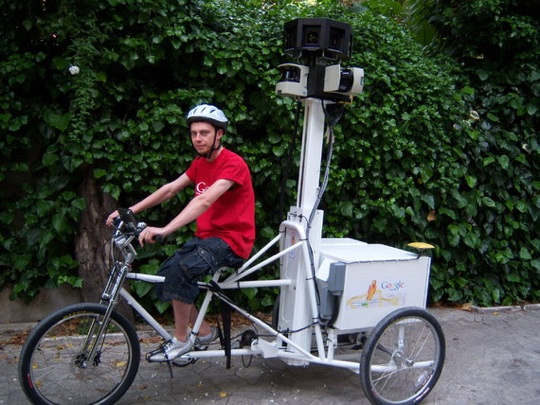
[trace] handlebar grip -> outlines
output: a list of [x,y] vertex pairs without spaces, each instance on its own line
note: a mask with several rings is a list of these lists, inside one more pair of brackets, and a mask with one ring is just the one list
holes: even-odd
[[153,240],[158,243],[163,243],[165,239],[166,238],[162,235],[158,235],[154,237]]

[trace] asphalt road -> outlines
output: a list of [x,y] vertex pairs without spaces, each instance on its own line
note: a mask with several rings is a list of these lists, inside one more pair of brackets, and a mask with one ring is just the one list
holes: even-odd
[[[442,325],[446,339],[446,359],[441,378],[423,404],[539,404],[540,392],[540,306],[534,305],[523,309],[493,310],[473,312],[456,309],[430,308]],[[187,368],[173,368],[174,378],[170,379],[168,367],[162,364],[152,364],[142,360],[138,374],[131,388],[117,404],[123,405],[176,403],[221,404],[285,404],[289,403],[310,405],[325,404],[364,404],[368,402],[362,391],[358,375],[350,371],[326,366],[312,365],[301,367],[288,366],[280,360],[274,359],[253,358],[249,364],[243,358],[232,358],[232,368],[226,369],[224,359],[200,360]],[[29,325],[0,325],[0,404],[18,405],[29,404],[20,388],[17,375],[17,365],[21,340]],[[145,348],[143,343],[142,352],[152,347]]]

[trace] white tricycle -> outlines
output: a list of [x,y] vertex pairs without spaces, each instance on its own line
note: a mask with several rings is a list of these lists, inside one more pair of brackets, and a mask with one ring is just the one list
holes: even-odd
[[[418,251],[412,252],[378,244],[369,244],[352,239],[330,239],[321,237],[322,211],[314,209],[318,196],[312,194],[312,183],[318,180],[319,173],[308,154],[320,155],[320,140],[304,133],[298,206],[291,208],[276,237],[238,269],[220,269],[207,281],[199,281],[199,287],[206,292],[197,319],[192,329],[193,350],[173,360],[169,365],[188,366],[200,358],[226,357],[228,367],[232,356],[258,356],[281,359],[291,366],[304,366],[312,363],[348,369],[359,374],[365,396],[374,404],[414,404],[425,398],[439,379],[445,358],[445,340],[440,324],[426,309],[431,257],[425,253],[429,245],[413,245]],[[171,334],[150,315],[123,286],[128,279],[160,284],[164,277],[132,272],[132,264],[137,254],[133,243],[146,225],[137,221],[131,213],[124,210],[112,237],[109,277],[100,302],[75,304],[59,310],[44,319],[33,329],[22,349],[19,365],[20,382],[27,397],[36,404],[113,404],[129,389],[137,373],[141,356],[139,340],[135,327],[116,310],[121,297],[166,341],[171,340]],[[199,346],[196,337],[212,299],[217,299],[250,321],[255,328],[243,331],[240,339],[231,343],[230,324],[224,321],[219,347]],[[270,325],[234,302],[227,296],[227,291],[248,288],[277,288],[280,292]],[[305,123],[312,133],[322,133],[323,117],[312,109],[320,110],[321,100],[307,99]],[[257,272],[276,262],[279,266],[280,277],[272,280],[253,277]]]

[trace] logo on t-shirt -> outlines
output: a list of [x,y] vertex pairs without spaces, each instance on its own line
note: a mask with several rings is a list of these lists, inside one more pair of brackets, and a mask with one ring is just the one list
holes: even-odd
[[196,195],[200,195],[204,193],[209,187],[207,186],[205,182],[201,182],[196,185]]

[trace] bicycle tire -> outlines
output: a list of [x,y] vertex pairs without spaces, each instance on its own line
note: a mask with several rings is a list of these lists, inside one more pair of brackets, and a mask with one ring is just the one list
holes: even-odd
[[360,365],[360,377],[364,393],[371,403],[380,405],[395,404],[417,404],[425,398],[436,384],[442,371],[445,357],[445,339],[441,326],[435,317],[422,308],[406,307],[397,310],[387,315],[374,327],[369,336],[362,353]]
[[31,332],[22,348],[18,367],[20,383],[25,394],[33,404],[113,404],[129,389],[137,373],[140,360],[140,345],[135,329],[125,317],[115,311],[112,314],[99,350],[94,359],[84,363],[85,355],[81,350],[81,346],[86,336],[89,323],[106,314],[106,306],[93,303],[82,303],[68,306],[53,313],[41,321]]

